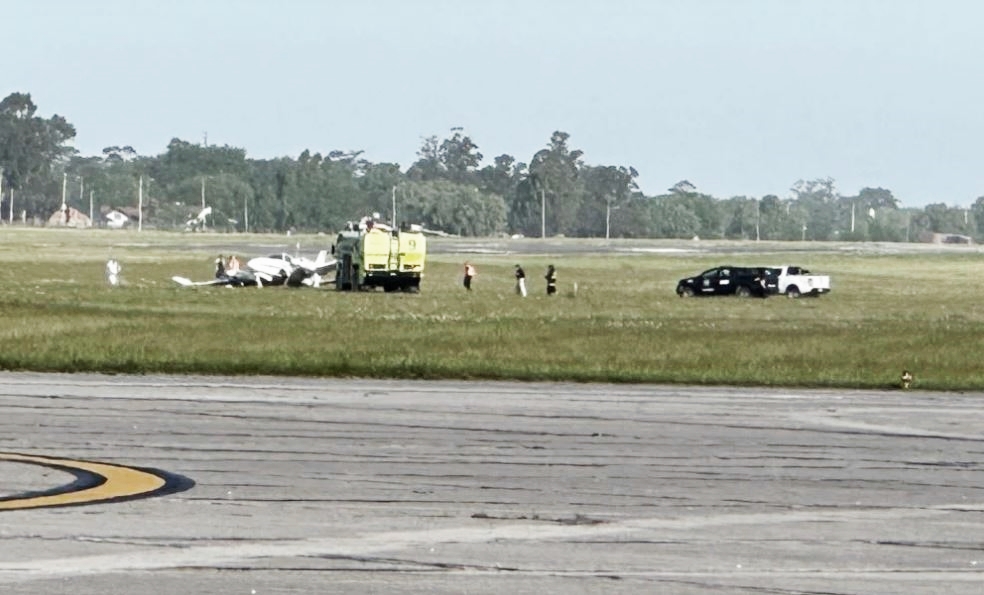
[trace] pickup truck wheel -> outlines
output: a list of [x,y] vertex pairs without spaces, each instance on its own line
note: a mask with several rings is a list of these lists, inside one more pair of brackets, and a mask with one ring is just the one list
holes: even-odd
[[800,292],[797,286],[789,286],[786,291],[786,297],[794,299],[800,297]]
[[694,292],[693,288],[684,286],[686,287],[679,288],[677,293],[681,297],[694,297]]
[[752,294],[751,290],[746,286],[740,286],[736,291],[736,295],[741,298],[746,298],[751,296]]

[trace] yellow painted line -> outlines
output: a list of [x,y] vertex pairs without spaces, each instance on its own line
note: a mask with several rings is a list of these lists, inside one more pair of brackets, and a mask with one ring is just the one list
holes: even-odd
[[[92,503],[109,500],[140,496],[162,488],[166,483],[165,479],[149,472],[120,465],[8,453],[0,453],[0,461],[7,461],[27,463],[53,468],[84,471],[101,477],[105,480],[99,485],[61,493],[36,496],[30,496],[0,501],[0,510],[9,510]],[[52,491],[50,488],[37,491]]]

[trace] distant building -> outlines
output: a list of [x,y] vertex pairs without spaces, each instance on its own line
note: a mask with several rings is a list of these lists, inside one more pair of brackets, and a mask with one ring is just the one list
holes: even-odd
[[92,222],[90,218],[73,207],[63,205],[63,208],[59,209],[53,213],[51,215],[46,222],[45,226],[52,227],[87,228],[92,227]]
[[105,213],[104,217],[106,226],[112,229],[119,229],[125,226],[129,222],[130,218],[125,214],[117,210],[112,210]]

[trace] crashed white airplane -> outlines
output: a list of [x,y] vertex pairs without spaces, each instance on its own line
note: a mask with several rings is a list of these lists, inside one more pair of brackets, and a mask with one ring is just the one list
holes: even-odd
[[229,269],[219,256],[216,260],[216,270],[214,280],[195,282],[180,276],[175,276],[171,279],[182,286],[212,286],[219,285],[232,287],[255,286],[259,287],[285,285],[289,287],[299,287],[304,286],[319,287],[327,274],[335,269],[336,260],[328,258],[326,250],[322,250],[314,260],[284,253],[250,259],[244,268]]
[[314,287],[319,287],[324,276],[335,269],[336,259],[329,259],[327,250],[321,250],[314,260],[299,256],[294,256],[284,253],[250,259],[247,263],[247,267],[255,273],[273,279],[272,285],[285,284],[290,287],[298,287],[304,285]]

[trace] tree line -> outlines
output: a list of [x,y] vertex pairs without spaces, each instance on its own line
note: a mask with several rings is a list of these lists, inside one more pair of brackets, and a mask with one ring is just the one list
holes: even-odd
[[633,166],[587,164],[582,150],[572,147],[570,134],[557,130],[527,162],[505,153],[487,162],[475,141],[460,128],[424,140],[412,165],[370,162],[358,151],[303,152],[295,158],[251,159],[244,148],[193,143],[175,137],[160,155],[138,155],[130,145],[106,147],[99,156],[81,156],[71,145],[77,130],[63,116],[40,117],[29,93],[11,93],[0,104],[0,221],[40,224],[64,205],[99,219],[110,209],[134,213],[139,198],[142,227],[184,230],[205,205],[212,208],[207,227],[222,231],[281,232],[332,232],[369,213],[462,236],[512,235],[623,238],[681,238],[790,240],[915,241],[930,233],[955,234],[984,240],[984,196],[967,209],[937,203],[921,208],[902,208],[890,190],[874,187],[861,189],[856,195],[840,195],[832,178],[796,181],[786,195],[713,197],[684,179],[658,195],[645,195],[637,185],[638,172]]

